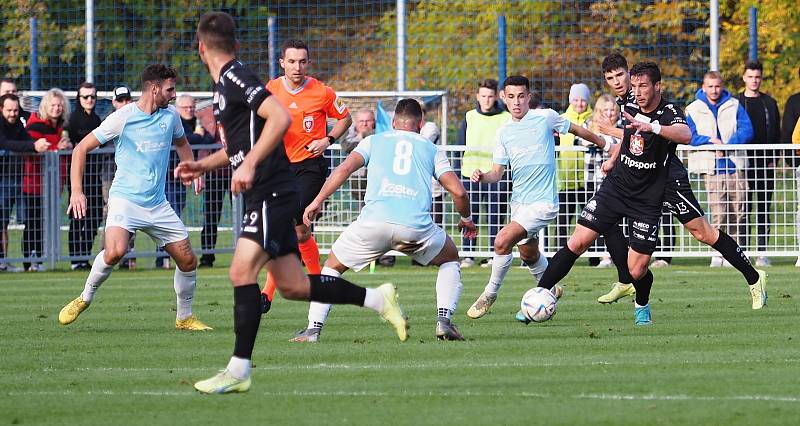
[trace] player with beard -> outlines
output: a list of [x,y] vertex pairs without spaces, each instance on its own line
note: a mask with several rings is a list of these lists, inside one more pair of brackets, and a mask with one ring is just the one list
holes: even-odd
[[[668,165],[668,178],[665,185],[662,206],[679,220],[695,239],[719,251],[722,256],[743,275],[749,286],[752,302],[752,309],[761,309],[766,303],[766,275],[764,271],[754,269],[744,252],[734,239],[724,232],[711,226],[693,192],[689,180],[687,171],[682,162],[675,154],[677,143],[671,143],[671,154]],[[633,115],[639,109],[631,85],[631,80],[626,60],[620,53],[614,53],[603,59],[602,68],[606,82],[617,97],[617,103],[623,111],[627,108]],[[598,298],[599,303],[611,303],[636,292],[627,272],[622,269],[626,263],[617,261],[624,237],[619,227],[614,227],[605,235],[607,246],[619,272],[619,282],[615,283],[610,292]],[[624,135],[621,129],[600,125],[600,132],[620,138]]]
[[539,287],[550,289],[566,276],[579,256],[591,246],[600,234],[605,234],[624,217],[628,218],[629,236],[629,246],[627,264],[636,292],[635,325],[651,325],[649,296],[654,277],[647,267],[656,247],[664,189],[668,176],[668,163],[674,151],[673,143],[688,144],[692,137],[682,111],[661,97],[661,74],[657,64],[650,62],[643,62],[635,65],[630,72],[631,85],[638,109],[626,108],[624,114],[629,123],[625,128],[621,144],[604,168],[614,164],[604,183],[584,208],[573,233],[567,244],[554,255],[539,283]]

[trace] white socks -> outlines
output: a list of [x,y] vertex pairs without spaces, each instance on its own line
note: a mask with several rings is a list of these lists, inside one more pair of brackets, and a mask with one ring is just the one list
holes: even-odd
[[[331,309],[332,305],[316,302],[310,302],[308,314],[308,324],[307,328],[322,328],[326,320]],[[336,277],[341,277],[341,274],[337,270],[327,267],[323,267],[321,271],[321,275],[324,275]]]
[[463,286],[461,280],[460,264],[456,261],[451,261],[440,265],[437,277],[436,286],[436,292],[438,316],[444,317],[450,319],[451,315],[456,309]]
[[373,288],[366,288],[366,293],[363,307],[371,309],[379,313],[379,314],[383,312],[384,306],[384,299],[382,294]]
[[240,358],[233,356],[230,360],[226,368],[229,373],[236,379],[245,379],[249,377],[251,373],[251,361],[248,359]]
[[98,253],[95,259],[88,277],[86,281],[84,290],[81,295],[81,298],[84,302],[91,303],[95,293],[101,285],[109,276],[113,268],[113,265],[108,265],[103,261],[104,250]]
[[174,288],[177,299],[177,320],[183,320],[192,315],[192,307],[193,297],[196,286],[196,269],[185,273],[176,267],[174,277]]
[[529,271],[533,275],[535,279],[537,284],[541,279],[548,265],[548,261],[544,255],[540,253],[539,258],[533,265],[528,265]]
[[496,295],[502,285],[504,279],[513,261],[513,254],[503,255],[495,254],[491,266],[492,272],[489,281],[484,290],[485,293]]

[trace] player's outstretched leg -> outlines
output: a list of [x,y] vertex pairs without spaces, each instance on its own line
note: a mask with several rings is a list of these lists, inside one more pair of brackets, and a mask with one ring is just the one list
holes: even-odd
[[176,295],[176,306],[177,304],[175,327],[180,330],[201,331],[212,330],[212,328],[201,322],[193,313],[192,308],[193,300],[196,288],[196,278],[198,261],[192,250],[189,238],[166,244],[165,249],[176,263],[176,268],[174,274],[174,288]]
[[84,289],[80,296],[70,302],[60,311],[58,319],[61,324],[66,325],[74,322],[83,311],[87,309],[92,302],[95,294],[104,281],[108,279],[114,266],[120,261],[127,251],[130,234],[128,230],[119,226],[107,226],[105,229],[105,237],[104,250],[100,251],[96,256],[89,274],[86,280]]
[[[321,331],[326,321],[331,309],[332,305],[315,302],[310,302],[308,314],[308,324],[306,328],[296,333],[290,342],[298,342],[315,343],[320,341]],[[335,269],[326,266],[322,268],[321,275],[336,277],[341,277],[341,274]]]
[[494,254],[492,261],[491,269],[492,271],[489,280],[483,292],[478,298],[470,307],[467,312],[467,316],[472,319],[477,319],[486,315],[497,298],[497,295],[505,277],[513,261],[513,254]]
[[435,333],[438,340],[449,340],[460,341],[465,340],[463,336],[451,321],[452,315],[455,311],[463,286],[461,281],[460,264],[457,260],[457,250],[455,260],[441,264],[439,267],[436,284],[437,304],[437,321]]
[[608,232],[604,234],[605,243],[611,257],[618,273],[618,282],[614,283],[611,290],[597,299],[598,303],[612,303],[617,301],[622,298],[634,295],[636,291],[632,283],[633,281],[628,270],[627,263],[627,256],[628,248],[626,239],[619,226],[613,226]]
[[[719,229],[716,241],[709,245],[716,250],[733,266],[743,275],[749,286],[749,290],[752,300],[752,309],[757,310],[763,308],[767,303],[766,280],[767,275],[765,271],[755,269],[752,265],[744,252],[734,239],[724,232]],[[717,233],[715,229],[710,226],[704,217],[693,220],[686,224],[687,227],[698,240],[705,242],[703,236],[708,234],[712,235]],[[699,225],[701,232],[694,231]]]

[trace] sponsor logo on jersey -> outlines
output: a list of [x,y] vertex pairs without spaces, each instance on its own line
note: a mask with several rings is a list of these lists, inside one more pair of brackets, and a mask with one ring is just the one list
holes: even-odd
[[256,233],[258,232],[258,228],[255,226],[245,226],[243,229],[244,232],[252,233]]
[[589,211],[595,211],[595,210],[597,206],[597,201],[593,199],[589,201],[586,206],[585,209]]
[[296,103],[297,102],[292,101],[290,105],[287,107],[290,109],[298,109],[298,107]]
[[643,138],[640,134],[634,134],[630,136],[629,145],[629,149],[631,153],[637,156],[642,154],[644,152],[645,142]]
[[264,88],[260,86],[256,86],[258,87],[252,88],[252,91],[248,94],[247,101],[248,104],[252,102],[255,98],[257,94],[258,94],[264,90]]
[[240,150],[235,154],[229,157],[229,161],[231,164],[233,168],[235,168],[240,164],[243,162],[245,156],[244,151]]
[[414,198],[418,195],[418,191],[400,184],[392,183],[388,179],[384,178],[381,182],[379,193],[380,196],[391,197],[410,198]]
[[648,223],[637,221],[633,221],[632,224],[633,228],[640,231],[645,232],[649,232],[650,230],[650,226]]
[[164,150],[170,148],[171,144],[170,142],[162,141],[158,142],[146,141],[140,142],[133,142],[136,146],[136,152],[146,153],[149,152],[154,152]]
[[159,128],[161,129],[162,133],[166,133],[167,129],[167,124],[162,121],[158,123]]
[[656,162],[649,163],[635,160],[631,158],[624,154],[622,154],[620,158],[622,163],[629,167],[634,168],[641,170],[648,170],[655,169],[657,164]]
[[309,133],[313,130],[314,122],[314,117],[312,116],[304,116],[303,121],[303,129],[308,133]]
[[225,109],[226,105],[226,101],[224,95],[220,94],[218,98],[218,106],[220,111],[222,111]]

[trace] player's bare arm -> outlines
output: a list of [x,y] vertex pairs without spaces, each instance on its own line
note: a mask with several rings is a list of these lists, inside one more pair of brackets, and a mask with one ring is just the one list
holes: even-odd
[[248,153],[243,161],[234,172],[231,179],[231,192],[236,195],[251,188],[255,175],[255,167],[263,161],[281,142],[286,131],[291,123],[290,115],[277,98],[270,96],[263,101],[257,111],[258,115],[266,120],[264,127],[256,143]]
[[[194,157],[186,136],[182,136],[182,137],[174,140],[175,149],[181,162],[189,162],[194,160]],[[194,191],[196,195],[200,193],[204,187],[204,182],[202,176],[198,176],[189,182],[182,182],[186,187],[193,183],[194,185]]]
[[[667,126],[660,125],[660,130],[658,134],[667,139],[676,143],[688,145],[691,140],[691,131],[687,125],[682,123],[677,123]],[[626,119],[630,121],[630,124],[626,127],[642,132],[653,132],[654,128],[652,123],[648,123],[637,120],[627,112],[624,112]]]
[[583,139],[592,143],[601,148],[604,148],[606,144],[605,140],[603,138],[587,129],[577,125],[572,122],[568,131],[572,134]]
[[86,216],[87,201],[82,189],[82,178],[85,170],[86,158],[88,152],[99,147],[100,143],[94,134],[90,132],[87,136],[85,136],[73,151],[72,156],[70,170],[70,181],[71,189],[69,205],[66,212],[68,215],[72,212],[74,219],[80,219]]
[[321,211],[322,205],[329,196],[338,190],[341,186],[350,176],[354,172],[364,166],[365,162],[363,156],[359,153],[354,151],[338,166],[334,169],[326,180],[318,195],[315,198],[306,208],[303,214],[303,221],[306,226],[310,226],[312,221]]
[[601,171],[607,175],[613,168],[616,160],[620,152],[620,144],[612,144],[609,149],[608,154],[609,152],[609,158],[602,163],[601,167]]
[[598,127],[600,133],[610,136],[619,140],[623,139],[624,133],[623,129],[616,127],[613,123],[609,123],[599,122]]
[[494,163],[492,169],[488,172],[482,172],[481,170],[477,169],[474,171],[471,177],[471,181],[474,183],[484,182],[485,183],[495,183],[501,180],[505,172],[505,166]]
[[[352,118],[348,112],[348,115],[342,119],[337,121],[334,126],[328,134],[335,139],[339,138],[347,132],[352,123]],[[305,148],[314,155],[321,155],[331,144],[331,142],[327,136],[313,141]]]
[[477,228],[471,216],[471,208],[469,196],[461,181],[455,172],[449,171],[441,175],[439,179],[440,184],[449,192],[453,200],[454,205],[460,216],[458,228],[467,239],[474,239],[477,235]]

